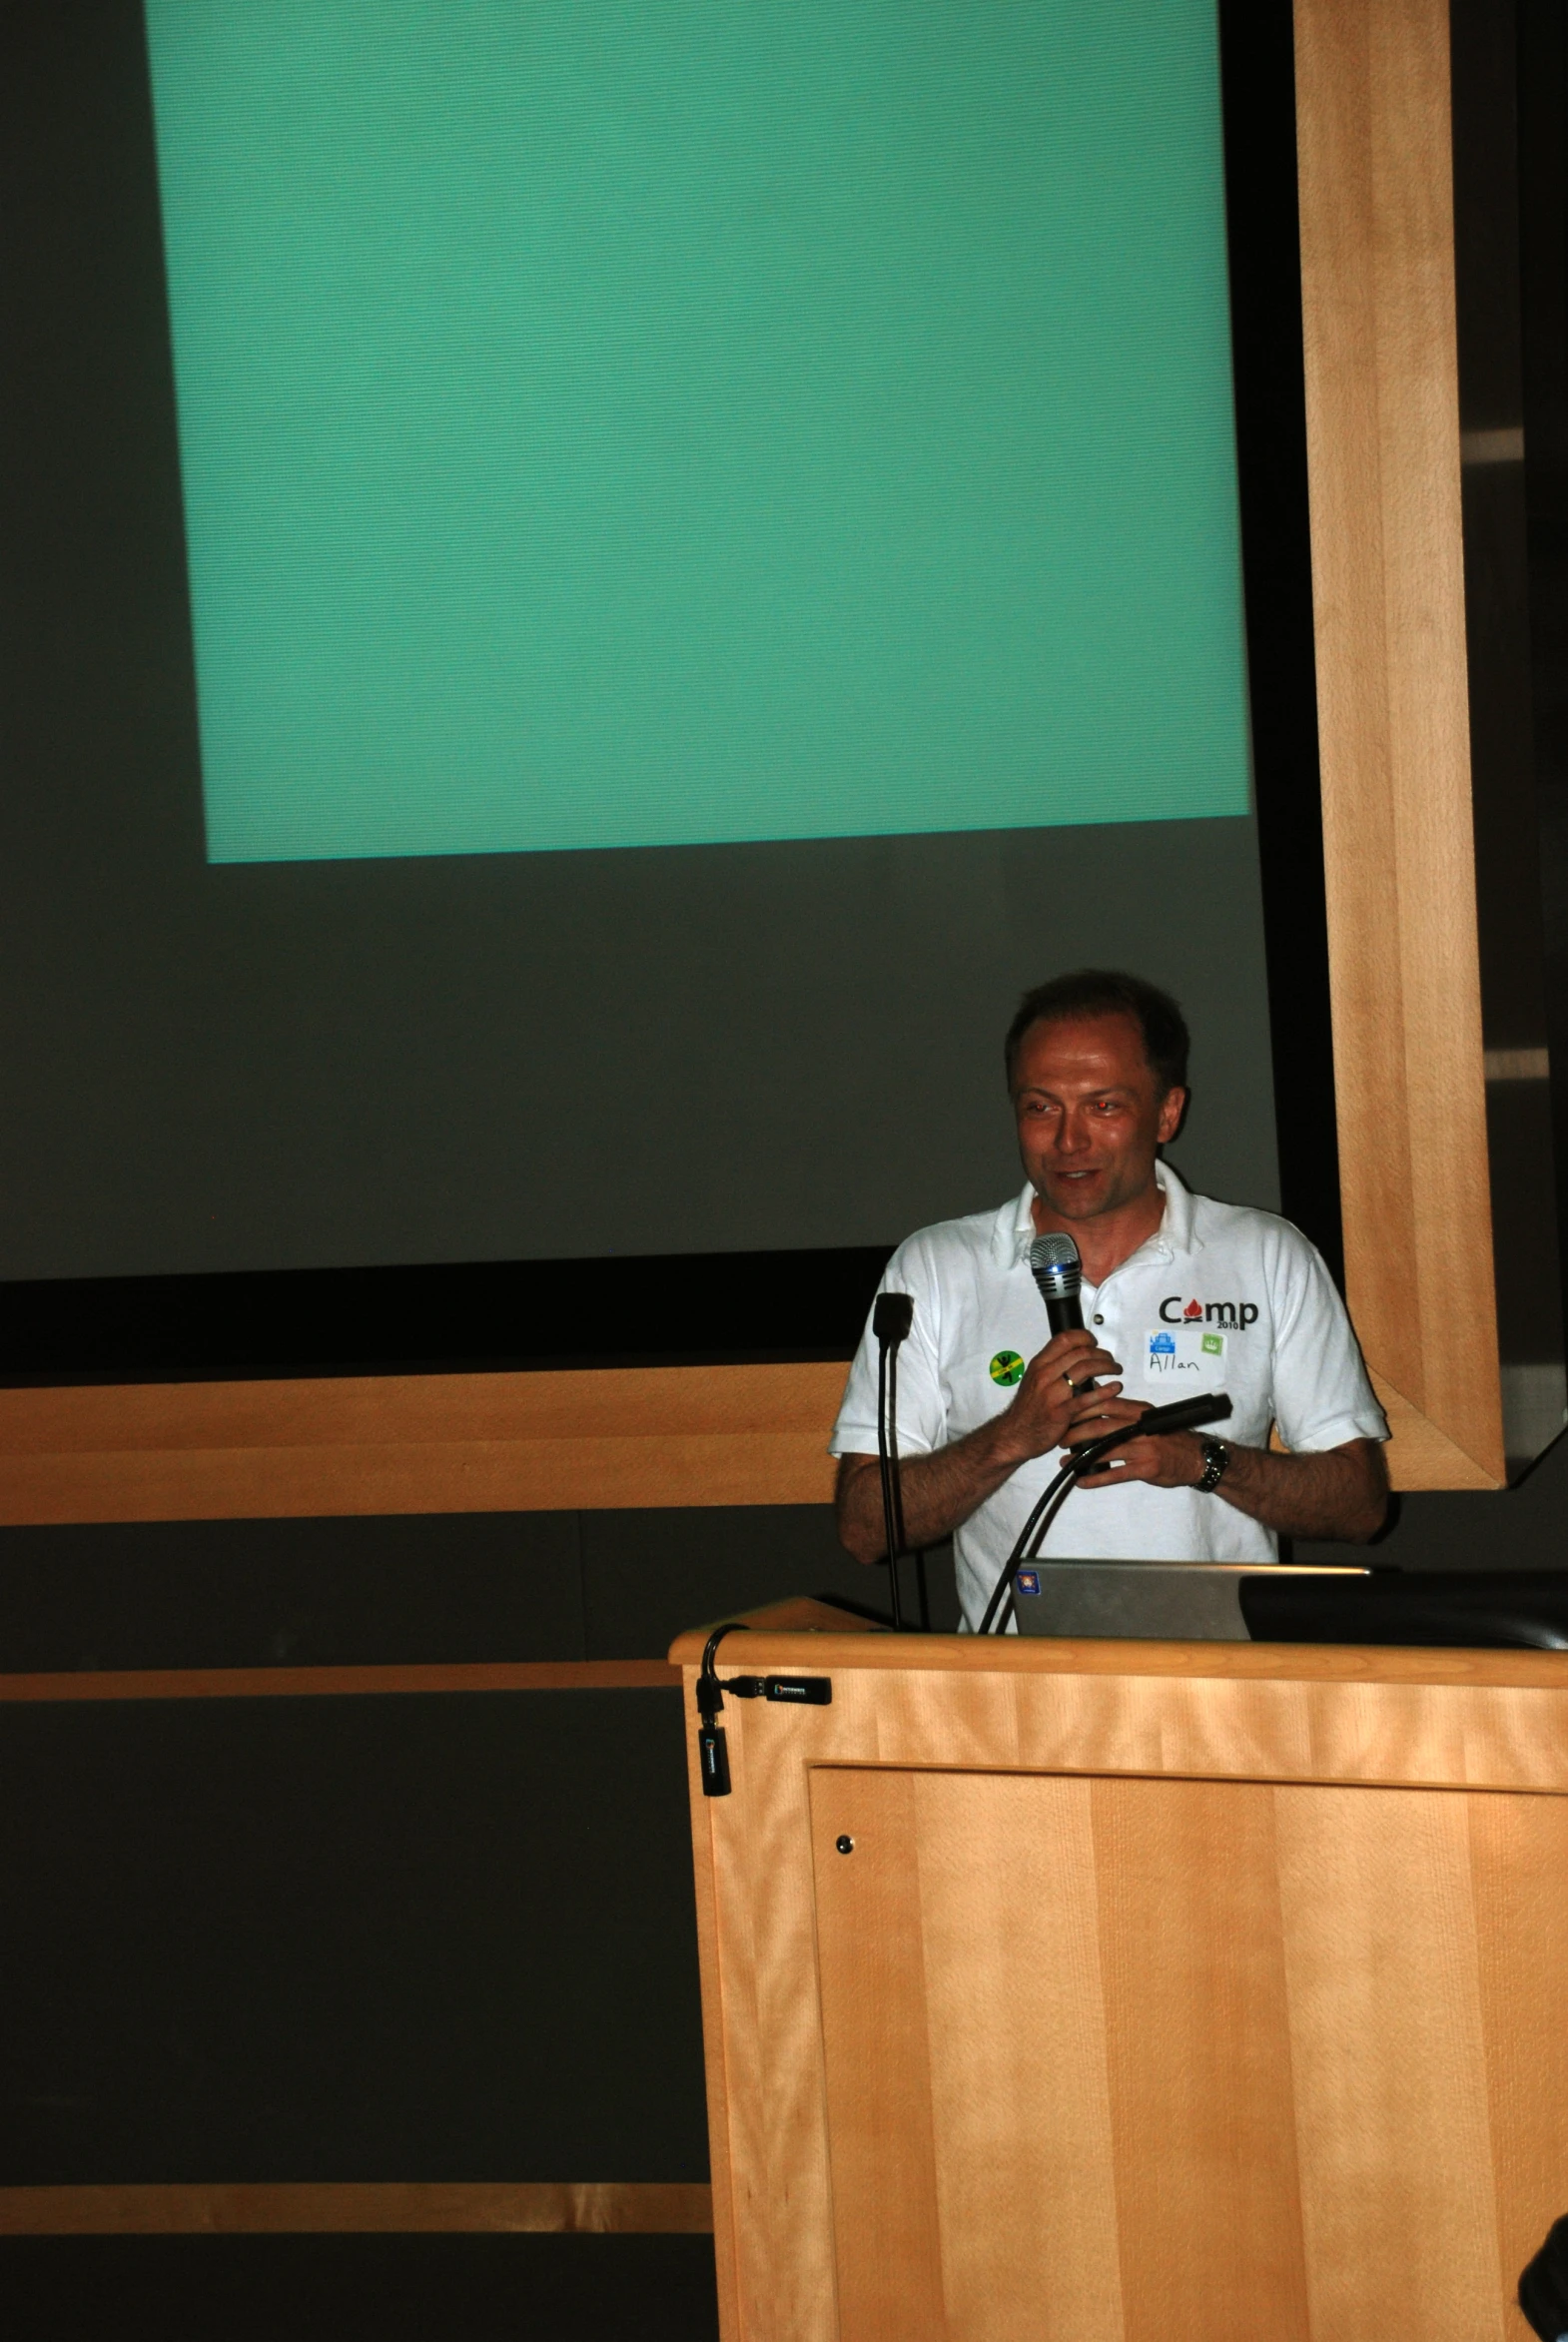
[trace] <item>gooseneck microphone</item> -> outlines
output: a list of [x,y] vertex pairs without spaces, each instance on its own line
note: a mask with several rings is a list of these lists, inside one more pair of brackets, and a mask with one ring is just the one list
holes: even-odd
[[[878,1448],[893,1623],[897,1631],[904,1627],[898,1559],[906,1549],[897,1430],[897,1352],[913,1324],[914,1304],[909,1294],[885,1291],[876,1297],[871,1325],[879,1346],[878,1401]],[[923,1627],[929,1626],[924,1557],[922,1552],[915,1557]]]
[[1082,1262],[1075,1239],[1068,1233],[1050,1233],[1036,1236],[1030,1248],[1030,1267],[1045,1305],[1052,1335],[1084,1326],[1080,1297],[1082,1282]]

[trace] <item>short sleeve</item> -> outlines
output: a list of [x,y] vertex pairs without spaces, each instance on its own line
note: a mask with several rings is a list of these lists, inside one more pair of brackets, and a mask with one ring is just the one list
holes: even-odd
[[1292,1453],[1321,1453],[1358,1438],[1384,1440],[1389,1436],[1386,1418],[1373,1392],[1348,1314],[1319,1254],[1298,1231],[1285,1224],[1276,1275],[1272,1380],[1274,1416],[1281,1440]]
[[[923,1240],[917,1235],[901,1245],[891,1258],[877,1291],[906,1293],[915,1304],[911,1330],[897,1350],[897,1435],[900,1454],[932,1452],[947,1442],[947,1414],[939,1365],[939,1292]],[[878,1454],[878,1345],[869,1312],[829,1444],[833,1456]]]

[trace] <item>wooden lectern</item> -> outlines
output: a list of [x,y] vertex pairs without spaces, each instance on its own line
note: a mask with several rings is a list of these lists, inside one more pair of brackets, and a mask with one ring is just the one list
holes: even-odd
[[[1513,2296],[1518,2272],[1568,2201],[1568,1654],[893,1636],[812,1603],[757,1613],[719,1647],[716,1672],[830,1677],[831,1706],[725,1701],[732,1795],[692,1798],[723,2342],[1427,2342],[1526,2336]],[[701,1632],[676,1642],[694,1748]]]

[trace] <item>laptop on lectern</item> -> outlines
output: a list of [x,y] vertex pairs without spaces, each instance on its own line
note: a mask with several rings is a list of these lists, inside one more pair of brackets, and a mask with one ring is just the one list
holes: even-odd
[[[1065,1560],[1030,1564],[1014,1572],[1014,1609],[1020,1634],[1081,1639],[1248,1640],[1249,1630],[1240,1602],[1242,1581],[1262,1574],[1258,1564],[1180,1563],[1154,1561]],[[1262,1565],[1270,1577],[1281,1576],[1363,1580],[1369,1573],[1363,1568],[1325,1569]]]
[[1527,1648],[1568,1651],[1568,1570],[1449,1572],[1362,1566],[1276,1565],[1088,1560],[1035,1563],[1014,1572],[1014,1609],[1021,1634],[1070,1638],[1228,1640],[1463,1648]]

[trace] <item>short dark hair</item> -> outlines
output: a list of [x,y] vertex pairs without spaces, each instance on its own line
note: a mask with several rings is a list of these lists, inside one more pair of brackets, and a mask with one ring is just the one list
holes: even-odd
[[1175,998],[1141,978],[1124,972],[1084,969],[1057,977],[1025,993],[1006,1036],[1005,1059],[1010,1090],[1023,1038],[1035,1024],[1075,1018],[1119,1015],[1131,1017],[1140,1030],[1146,1057],[1164,1096],[1174,1089],[1186,1089],[1190,1038],[1182,1013]]

